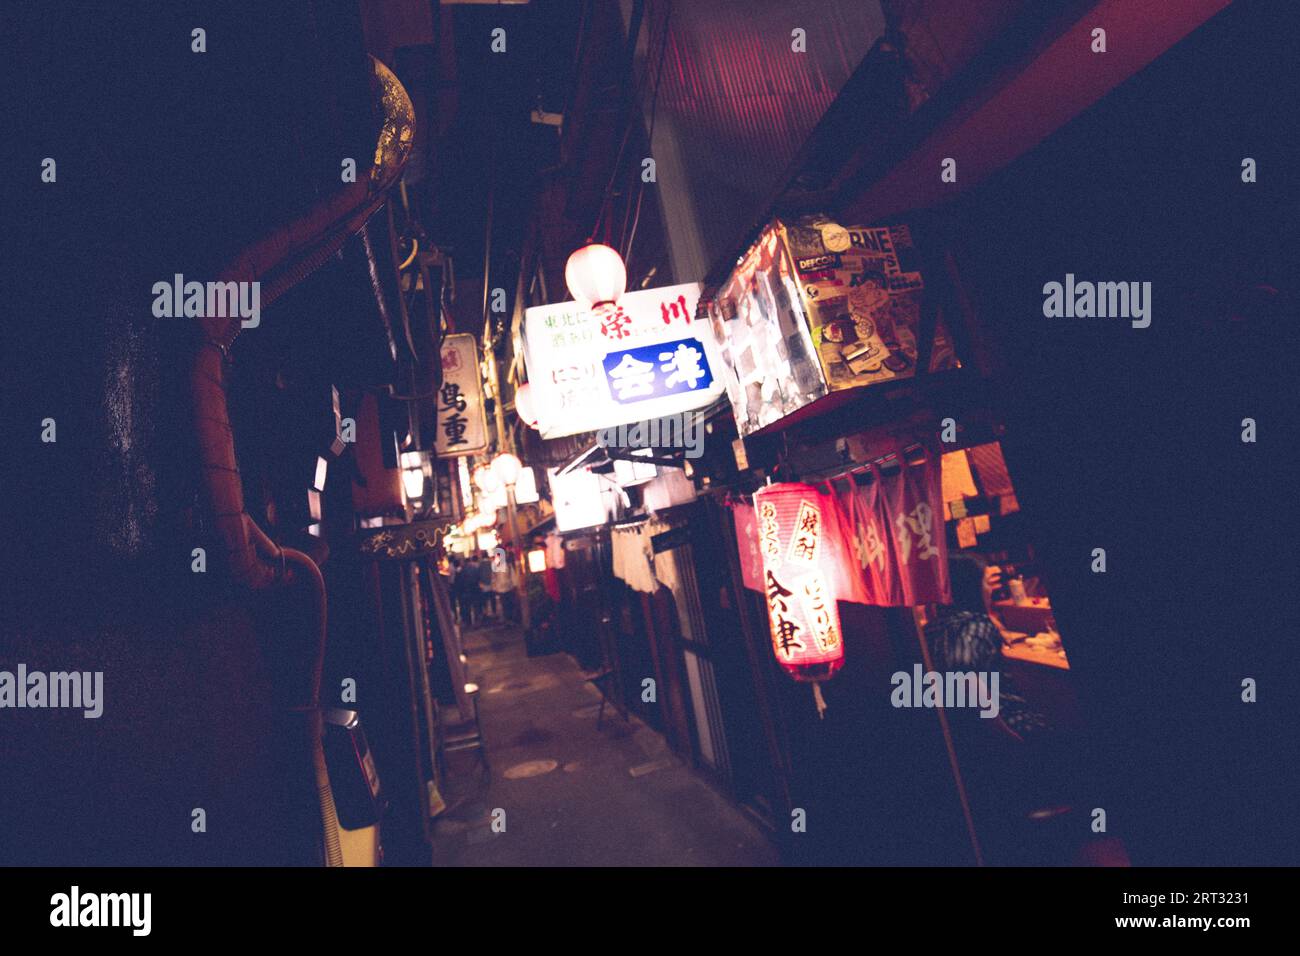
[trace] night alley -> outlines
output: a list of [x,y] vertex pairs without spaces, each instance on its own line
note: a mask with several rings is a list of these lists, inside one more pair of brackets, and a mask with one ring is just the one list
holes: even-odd
[[[437,820],[433,853],[435,865],[584,865],[655,866],[771,865],[779,862],[772,844],[746,815],[673,755],[662,737],[633,716],[626,721],[609,705],[597,730],[601,696],[569,656],[560,652],[529,659],[520,630],[512,626],[480,628],[464,635],[470,674],[481,685],[483,733],[492,773],[486,784],[475,754],[458,754],[448,784],[449,809]],[[493,833],[491,814],[497,808],[505,810],[505,833]]]

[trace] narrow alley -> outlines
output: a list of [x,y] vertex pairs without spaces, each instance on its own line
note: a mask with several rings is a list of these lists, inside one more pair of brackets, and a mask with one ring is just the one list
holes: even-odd
[[854,933],[968,941],[985,925],[1016,946],[1140,928],[1267,928],[1270,873],[1300,865],[1294,652],[1300,524],[1294,517],[1300,281],[1294,157],[1300,136],[1295,3],[1231,0],[11,0],[0,2],[5,97],[4,415],[0,593],[0,880],[4,929],[87,940],[248,941],[275,927],[270,947],[438,945],[487,909],[489,931],[619,942],[662,927],[684,884],[701,908],[728,891],[766,904],[716,924],[732,949],[840,915],[817,890],[834,871],[888,870],[870,904],[847,913]]
[[[609,705],[597,730],[601,696],[566,653],[529,658],[518,628],[489,626],[463,635],[471,674],[481,687],[481,713],[491,776],[486,782],[474,753],[454,754],[447,783],[448,809],[437,819],[433,851],[434,865],[509,866],[513,865],[736,866],[776,865],[779,861],[775,849],[755,824],[672,753],[660,735],[633,716],[626,721]],[[498,808],[505,811],[505,832],[492,831],[492,814]]]

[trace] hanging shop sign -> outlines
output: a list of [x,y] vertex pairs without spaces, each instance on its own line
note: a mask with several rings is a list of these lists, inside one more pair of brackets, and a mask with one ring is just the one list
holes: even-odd
[[651,537],[652,552],[657,555],[663,552],[689,544],[692,539],[689,525],[679,525],[661,533],[656,534]]
[[[923,279],[907,225],[847,229],[823,217],[811,216],[788,222],[773,220],[751,247],[708,306],[710,334],[721,356],[726,387],[742,438],[777,421],[830,392],[909,377],[915,372]],[[931,354],[930,371],[954,367],[957,361],[942,319],[938,324]]]
[[696,500],[698,496],[693,481],[686,477],[683,469],[666,467],[653,479],[643,486],[642,502],[646,510],[656,512],[672,507],[689,503]]
[[763,574],[763,589],[767,602],[774,653],[779,664],[797,681],[819,681],[831,677],[843,664],[844,646],[837,601],[860,597],[854,569],[850,566],[845,522],[835,498],[807,484],[785,483],[763,487],[754,494],[754,507]]
[[444,536],[448,535],[451,525],[444,520],[414,522],[409,524],[385,526],[378,530],[360,536],[359,549],[361,556],[375,560],[407,560],[426,556],[436,552]]
[[574,302],[528,308],[525,314],[525,358],[532,393],[530,397],[541,437],[549,439],[684,413],[708,406],[723,393],[715,346],[694,318],[701,287],[697,282],[627,293],[613,307],[594,311]]
[[731,505],[743,585],[748,588],[760,592],[764,590],[763,579],[762,560],[759,548],[756,513],[752,505],[745,502],[735,502]]
[[595,474],[583,468],[566,474],[559,474],[557,469],[548,469],[548,482],[551,490],[557,531],[564,532],[605,524],[608,519],[616,513],[618,502],[617,494]]
[[436,394],[435,407],[438,422],[436,448],[439,459],[483,453],[489,444],[477,342],[473,334],[461,333],[446,336],[441,349],[442,385]]

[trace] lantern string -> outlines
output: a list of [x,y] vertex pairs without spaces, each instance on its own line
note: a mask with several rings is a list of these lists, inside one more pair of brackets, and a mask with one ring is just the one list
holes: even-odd
[[812,684],[813,694],[818,713],[819,719],[824,719],[824,714],[828,706],[820,690],[820,682],[815,680]]

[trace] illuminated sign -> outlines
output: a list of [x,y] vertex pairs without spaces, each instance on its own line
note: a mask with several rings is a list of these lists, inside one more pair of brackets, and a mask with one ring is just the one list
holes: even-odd
[[549,469],[548,474],[556,523],[556,530],[562,532],[604,524],[615,513],[618,501],[617,494],[610,486],[612,482],[604,482],[595,474],[585,469],[578,470],[565,474],[558,474],[558,469]]
[[[910,229],[904,224],[848,229],[817,215],[784,222],[776,219],[765,228],[708,304],[709,320],[706,329],[723,360],[717,375],[724,382],[742,438],[769,426],[834,391],[911,377],[916,371],[923,281]],[[943,321],[939,319],[930,354],[929,371],[945,370],[958,364]]]
[[754,495],[758,549],[762,562],[762,586],[768,607],[773,651],[778,662],[795,680],[818,681],[831,677],[843,664],[844,648],[837,600],[853,597],[847,576],[845,523],[835,499],[808,485],[788,483],[765,486]]
[[473,455],[484,452],[489,444],[477,345],[474,335],[462,333],[445,336],[441,350],[442,384],[435,396],[435,408],[438,423],[436,449],[439,458]]
[[613,307],[593,312],[573,302],[529,308],[525,314],[525,358],[541,437],[549,439],[706,408],[723,393],[719,356],[711,338],[693,320],[701,286],[697,282],[628,293]]

